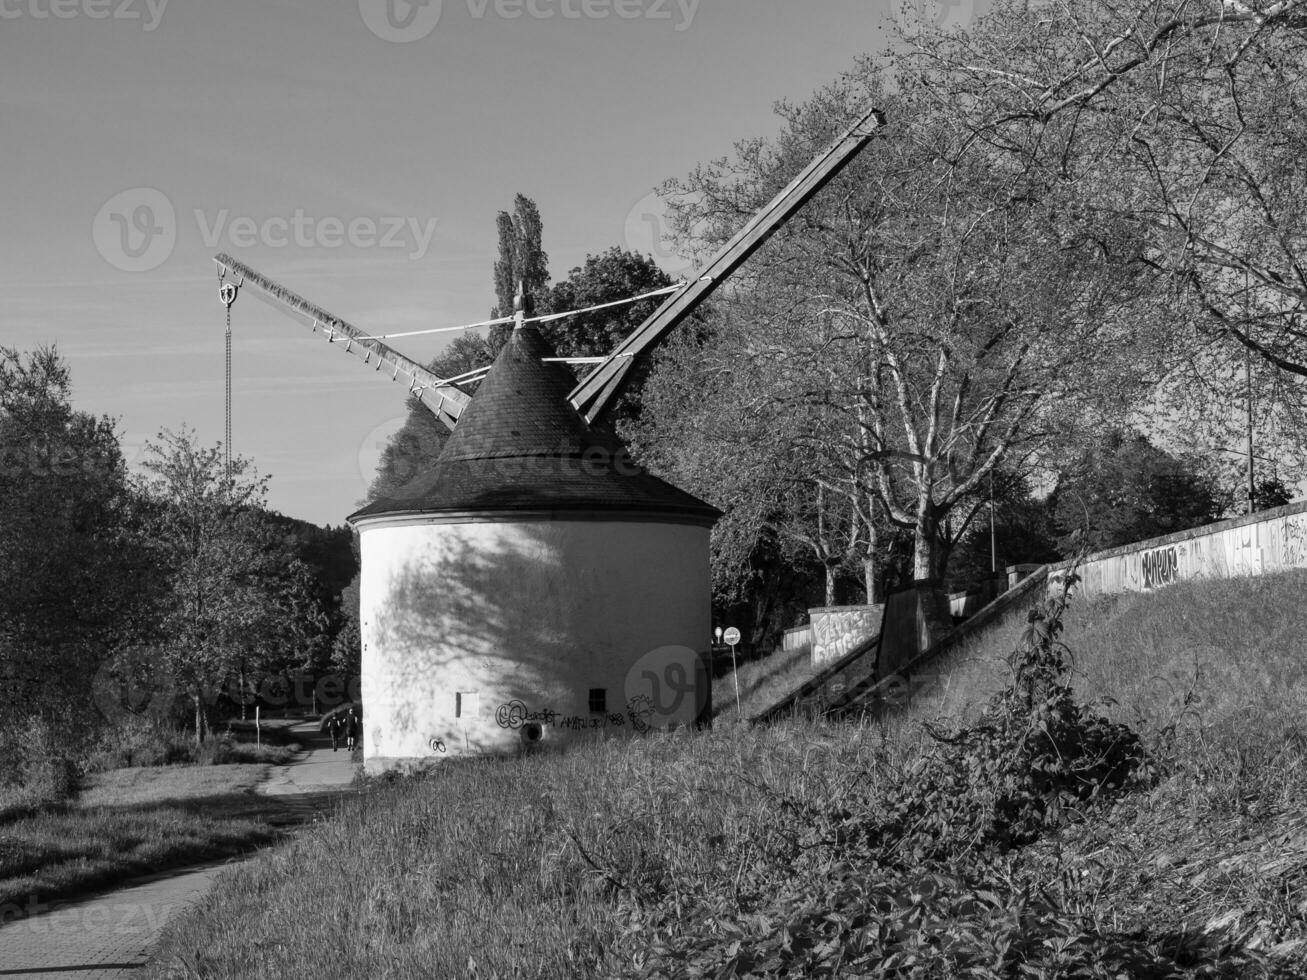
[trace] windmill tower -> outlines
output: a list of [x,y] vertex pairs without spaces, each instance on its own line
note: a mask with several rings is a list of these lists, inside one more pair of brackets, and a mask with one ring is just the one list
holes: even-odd
[[706,722],[710,685],[706,646],[710,637],[709,531],[721,512],[635,466],[619,440],[591,424],[567,401],[574,382],[534,325],[524,324],[525,305],[519,297],[517,325],[436,462],[395,495],[373,503],[347,518],[360,538],[365,767],[371,772],[407,768],[458,755],[512,752],[539,743],[563,743],[596,733],[617,736]]

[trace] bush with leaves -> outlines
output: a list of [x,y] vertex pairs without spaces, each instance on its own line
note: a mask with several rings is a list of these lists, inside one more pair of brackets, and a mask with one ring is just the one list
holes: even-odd
[[[1032,889],[1016,871],[1021,847],[1067,819],[1072,810],[1148,779],[1151,768],[1137,733],[1075,700],[1068,678],[1068,652],[1059,638],[1068,597],[1065,590],[1031,613],[1029,625],[1012,659],[1012,683],[991,701],[975,723],[953,732],[930,729],[929,748],[891,779],[867,780],[845,788],[838,800],[780,795],[734,841],[722,840],[718,856],[692,885],[643,870],[591,861],[626,912],[626,928],[613,951],[624,963],[622,975],[644,977],[1091,976],[1171,970],[1167,952],[1144,936],[1102,934],[1076,910],[1074,890]],[[869,770],[894,763],[887,756],[866,759]],[[607,853],[620,854],[629,849],[614,839]]]

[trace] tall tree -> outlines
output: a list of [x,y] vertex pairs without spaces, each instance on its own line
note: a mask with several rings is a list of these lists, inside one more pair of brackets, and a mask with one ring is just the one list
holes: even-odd
[[1129,431],[1111,430],[1087,447],[1063,476],[1050,499],[1055,523],[1062,534],[1058,544],[1067,557],[1084,547],[1097,551],[1207,524],[1219,518],[1225,505],[1218,490],[1198,469],[1152,445],[1145,437]]
[[207,710],[215,694],[238,678],[285,667],[297,658],[297,651],[322,632],[324,625],[312,593],[312,578],[274,522],[266,518],[267,477],[257,475],[248,460],[233,456],[230,472],[225,469],[222,445],[199,446],[192,430],[163,431],[156,442],[147,443],[141,491],[149,503],[148,537],[157,567],[167,582],[156,612],[155,649],[177,688],[189,696],[194,710],[196,739],[202,741],[209,723]]
[[[539,303],[543,300],[549,280],[548,260],[542,245],[542,221],[536,203],[520,193],[515,196],[513,213],[502,211],[498,216],[499,255],[494,267],[494,284],[497,304],[492,313],[493,318],[511,316],[514,309],[514,299],[520,284]],[[487,337],[492,356],[497,355],[511,333],[511,324],[492,326]]]
[[[1129,221],[1145,244],[1140,255],[1157,274],[1157,295],[1167,304],[1161,331],[1138,344],[1140,355],[1159,357],[1168,371],[1225,363],[1246,351],[1297,384],[1278,379],[1262,392],[1301,412],[1307,375],[1307,215],[1301,205],[1307,186],[1307,1],[1265,3],[1234,0],[1150,0],[1127,6],[1113,0],[1055,0],[1035,5],[1003,0],[967,34],[922,33],[911,39],[915,69],[931,76],[940,112],[1015,168],[1040,172],[1080,191],[1077,209],[1090,223]],[[1192,398],[1207,398],[1218,376],[1191,373]]]
[[1060,406],[1109,377],[1118,392],[1127,389],[1129,357],[1118,340],[1116,314],[1137,288],[1130,226],[1096,228],[1093,237],[1067,217],[1068,196],[1055,182],[1011,168],[953,126],[923,79],[901,72],[890,82],[870,62],[802,105],[781,107],[786,126],[778,140],[745,142],[731,161],[704,167],[668,187],[678,229],[705,227],[719,240],[739,226],[870,101],[883,107],[888,121],[882,136],[747,265],[735,291],[772,312],[753,321],[754,335],[731,352],[732,370],[773,378],[756,410],[779,418],[805,412],[824,421],[801,432],[805,442],[843,472],[840,490],[870,499],[894,524],[914,534],[913,577],[934,584],[943,580],[950,551],[984,502],[983,487],[992,469],[1040,439]]
[[115,646],[130,642],[138,625],[140,600],[148,592],[147,566],[130,533],[133,512],[124,463],[112,420],[73,409],[69,368],[53,347],[26,353],[0,347],[0,467],[5,491],[0,496],[0,675],[12,712],[56,710],[77,720],[89,716],[87,701],[96,667]]

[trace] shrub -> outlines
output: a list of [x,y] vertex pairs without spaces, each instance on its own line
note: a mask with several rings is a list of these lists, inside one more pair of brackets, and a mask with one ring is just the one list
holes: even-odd
[[158,766],[189,763],[195,761],[196,749],[192,737],[176,728],[146,719],[133,719],[120,724],[104,728],[96,734],[94,744],[87,757],[87,771],[100,772],[121,768]]
[[78,748],[71,736],[41,715],[32,715],[7,722],[0,729],[0,819],[24,815],[62,803],[76,791],[81,773]]

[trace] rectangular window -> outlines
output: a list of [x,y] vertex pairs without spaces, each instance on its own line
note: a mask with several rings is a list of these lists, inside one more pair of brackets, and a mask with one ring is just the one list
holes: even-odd
[[476,716],[479,702],[479,692],[456,692],[455,713],[455,718],[467,718]]
[[600,688],[596,688],[589,691],[589,710],[591,714],[606,714],[606,689]]

